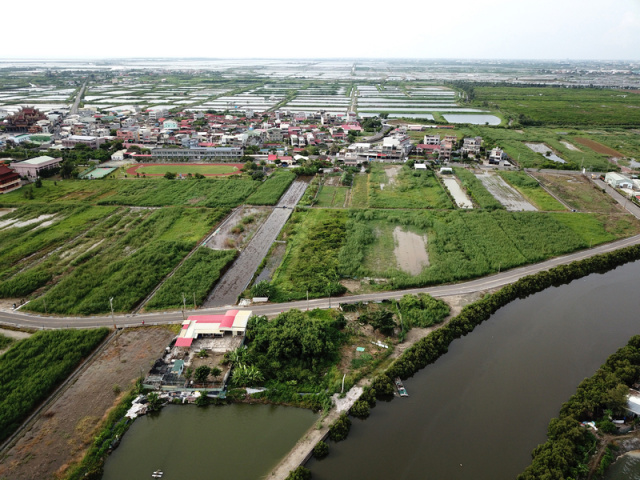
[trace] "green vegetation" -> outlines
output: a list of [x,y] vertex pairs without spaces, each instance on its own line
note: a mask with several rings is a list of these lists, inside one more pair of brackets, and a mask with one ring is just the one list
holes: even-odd
[[298,466],[297,468],[291,471],[288,475],[285,480],[311,480],[312,475],[310,470],[302,466]]
[[351,204],[350,206],[354,208],[365,208],[369,206],[368,193],[368,176],[363,174],[356,174],[354,178],[352,190]]
[[227,164],[212,164],[208,165],[190,164],[183,163],[181,164],[145,165],[141,166],[136,169],[136,173],[143,174],[155,174],[164,175],[165,172],[170,171],[175,172],[184,176],[190,173],[193,174],[197,173],[204,174],[226,174],[235,172],[239,170],[236,166]]
[[280,267],[276,270],[272,283],[276,289],[274,297],[279,301],[306,298],[307,290],[310,298],[341,294],[346,290],[339,282],[337,255],[344,242],[346,213],[342,211],[313,209],[295,212],[286,227],[285,234],[292,239],[287,244],[287,251]]
[[44,203],[76,201],[94,202],[103,205],[160,206],[179,205],[217,207],[234,207],[240,204],[255,190],[257,183],[252,180],[232,176],[224,179],[193,179],[178,181],[163,181],[144,179],[133,181],[109,180],[80,180],[59,182],[43,181],[43,188],[33,189],[33,198],[25,198],[22,189],[3,195],[1,205],[12,206],[27,203]]
[[408,330],[413,327],[420,327],[424,328],[440,323],[449,315],[450,311],[449,305],[440,299],[436,299],[427,294],[422,293],[417,295],[404,295],[397,303],[404,325],[404,329]]
[[242,363],[257,367],[264,376],[265,380],[277,380],[283,383],[294,381],[299,385],[311,384],[312,385],[322,384],[322,373],[338,360],[338,348],[345,339],[344,334],[339,330],[340,324],[335,322],[340,313],[316,310],[304,313],[294,309],[279,315],[269,322],[263,317],[253,317],[250,323],[251,332],[246,336],[250,341]]
[[329,427],[329,438],[334,441],[340,441],[346,439],[350,430],[351,426],[351,421],[348,416],[344,412]]
[[515,188],[537,208],[542,211],[566,211],[565,207],[542,188],[540,186],[539,182],[530,176],[523,172],[500,171],[499,175],[512,186]]
[[479,179],[471,172],[463,168],[454,168],[454,171],[460,180],[462,185],[466,190],[468,194],[474,202],[479,208],[490,210],[500,209],[504,209],[504,206],[487,190]]
[[92,330],[59,330],[38,332],[29,338],[22,340],[0,357],[0,441],[4,440],[12,434],[35,407],[48,396],[108,334],[106,327]]
[[637,126],[640,122],[640,96],[620,91],[605,89],[592,89],[586,88],[572,89],[545,87],[521,87],[499,86],[483,87],[475,86],[475,105],[483,105],[483,101],[490,105],[497,104],[503,114],[512,116],[520,125],[551,125],[574,126],[580,125],[597,126]]
[[[15,266],[20,260],[29,257],[32,261],[45,255],[54,249],[64,245],[87,229],[95,225],[114,212],[114,208],[87,207],[89,206],[30,205],[22,207],[2,217],[3,221],[16,220],[15,225],[22,221],[23,225],[0,229],[0,279],[5,280],[9,274],[16,270]],[[15,287],[9,287],[3,283],[0,289],[4,296],[11,296],[6,293]],[[53,224],[45,228],[45,222]]]
[[[346,239],[338,255],[338,272],[345,277],[382,277],[390,279],[388,283],[377,288],[408,288],[468,279],[567,253],[638,232],[638,225],[626,216],[616,221],[593,214],[491,211],[414,211],[352,210],[345,223]],[[412,276],[395,268],[393,229],[398,226],[428,237],[429,265],[418,276]],[[284,261],[281,267],[281,275],[285,275],[289,266]]]
[[15,341],[13,338],[0,334],[0,350],[3,350],[7,348],[12,345]]
[[247,198],[246,203],[253,205],[275,205],[283,194],[289,187],[296,177],[295,174],[288,171],[276,171],[263,182],[254,193]]
[[228,266],[235,258],[237,254],[237,250],[212,250],[205,247],[201,247],[180,266],[173,276],[166,281],[145,307],[148,310],[172,308],[180,308],[184,305],[182,295],[186,294],[186,305],[191,305],[195,294],[196,305],[201,305],[206,297]]
[[[533,451],[531,464],[517,479],[522,480],[545,478],[555,479],[576,477],[589,471],[587,466],[594,442],[593,435],[579,424],[583,421],[597,420],[601,430],[612,432],[615,428],[608,418],[612,414],[624,414],[629,387],[640,379],[640,336],[633,336],[628,344],[609,357],[605,363],[593,376],[582,381],[578,387],[576,392],[561,408],[559,418],[551,420],[548,430],[548,440]],[[612,451],[608,448],[598,468],[597,474],[602,474],[613,459]]]
[[[373,208],[453,208],[451,201],[432,171],[415,171],[405,165],[401,167],[397,166],[385,167],[381,164],[373,164],[369,179],[369,206]],[[387,172],[396,172],[395,177]]]
[[340,187],[323,185],[318,193],[317,202],[317,207],[331,207],[340,208],[344,207],[348,189],[347,187]]
[[313,450],[313,454],[314,458],[318,459],[322,459],[329,455],[329,448],[327,444],[323,441],[319,441],[314,447]]
[[65,476],[66,480],[98,479],[102,477],[104,463],[114,443],[121,438],[132,423],[128,418],[124,417],[125,414],[131,406],[134,399],[142,392],[142,379],[138,379],[135,387],[123,397],[115,408],[110,411],[106,419],[102,424],[100,432],[95,438],[85,455],[79,463],[72,466],[67,472]]
[[130,311],[159,283],[220,219],[224,212],[219,210],[199,209],[185,209],[173,207],[143,213],[133,218],[125,229],[119,231],[118,235],[95,255],[93,251],[88,251],[74,259],[68,273],[42,296],[30,302],[27,308],[32,311],[67,314],[88,314],[106,313],[110,311],[109,298],[114,297],[113,306],[116,311]]

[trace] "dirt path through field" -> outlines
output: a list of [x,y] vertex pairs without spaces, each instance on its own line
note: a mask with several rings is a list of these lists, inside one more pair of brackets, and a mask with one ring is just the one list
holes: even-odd
[[117,403],[119,396],[114,392],[116,384],[123,392],[127,390],[141,373],[147,371],[175,334],[163,326],[124,330],[93,362],[79,377],[53,404],[48,407],[25,434],[0,460],[0,478],[13,480],[18,479],[52,478],[58,473],[64,471],[70,463],[81,458],[96,434],[96,428],[109,409]]

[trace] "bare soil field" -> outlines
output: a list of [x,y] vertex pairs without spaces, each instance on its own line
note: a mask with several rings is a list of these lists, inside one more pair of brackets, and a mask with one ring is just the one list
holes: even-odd
[[139,376],[150,368],[154,361],[162,355],[163,350],[175,334],[166,328],[159,326],[124,330],[93,362],[65,392],[51,405],[42,414],[20,440],[0,459],[0,478],[9,479],[59,478],[72,462],[79,461],[95,436],[98,427],[109,409],[116,405],[121,394],[117,394],[116,384],[122,392],[128,390]]
[[537,209],[522,196],[519,192],[509,185],[500,176],[484,173],[486,174],[477,174],[476,177],[481,180],[486,189],[503,205],[510,211],[537,211]]
[[442,177],[442,181],[454,199],[456,203],[459,208],[469,209],[473,209],[473,204],[459,184],[457,179],[453,177]]
[[572,208],[582,212],[591,212],[609,214],[625,214],[625,210],[608,195],[604,193],[585,177],[581,175],[574,175],[543,173],[534,173],[533,176],[546,186],[550,190],[559,197],[563,199]]
[[578,143],[585,146],[598,153],[610,156],[617,157],[624,157],[624,155],[616,150],[601,144],[593,140],[581,137],[574,137],[574,140]]
[[418,275],[424,267],[429,266],[429,260],[426,248],[427,241],[426,236],[421,236],[415,233],[404,231],[399,226],[394,229],[393,234],[395,246],[394,251],[399,268],[404,271],[413,275]]
[[385,172],[387,176],[389,185],[393,185],[396,181],[396,178],[402,167],[398,166],[391,166],[385,168]]

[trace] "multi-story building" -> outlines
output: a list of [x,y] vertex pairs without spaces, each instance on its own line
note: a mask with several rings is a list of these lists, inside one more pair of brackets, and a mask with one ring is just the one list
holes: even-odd
[[0,165],[0,194],[4,194],[17,189],[21,187],[20,175],[11,169],[3,165]]
[[79,144],[83,144],[93,149],[96,149],[105,142],[105,138],[97,137],[93,136],[75,135],[70,135],[69,137],[62,140],[62,146],[66,148],[72,148]]
[[55,158],[47,156],[42,156],[19,162],[14,162],[9,167],[22,177],[37,178],[41,171],[58,167],[62,161],[62,158]]
[[165,149],[161,148],[155,148],[150,151],[154,160],[165,161],[183,160],[194,161],[205,161],[209,160],[224,161],[229,161],[236,160],[243,155],[243,149],[239,147],[194,147],[196,148],[183,149],[169,148]]

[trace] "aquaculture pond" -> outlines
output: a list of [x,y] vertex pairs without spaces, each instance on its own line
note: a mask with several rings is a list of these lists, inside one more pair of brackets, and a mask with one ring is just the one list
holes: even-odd
[[318,417],[309,410],[279,406],[235,404],[231,405],[201,408],[191,405],[167,406],[158,413],[138,418],[123,438],[120,445],[107,460],[103,480],[139,479],[150,478],[154,471],[162,471],[164,480],[177,479],[201,480],[220,479],[253,480],[264,477],[293,446]]

